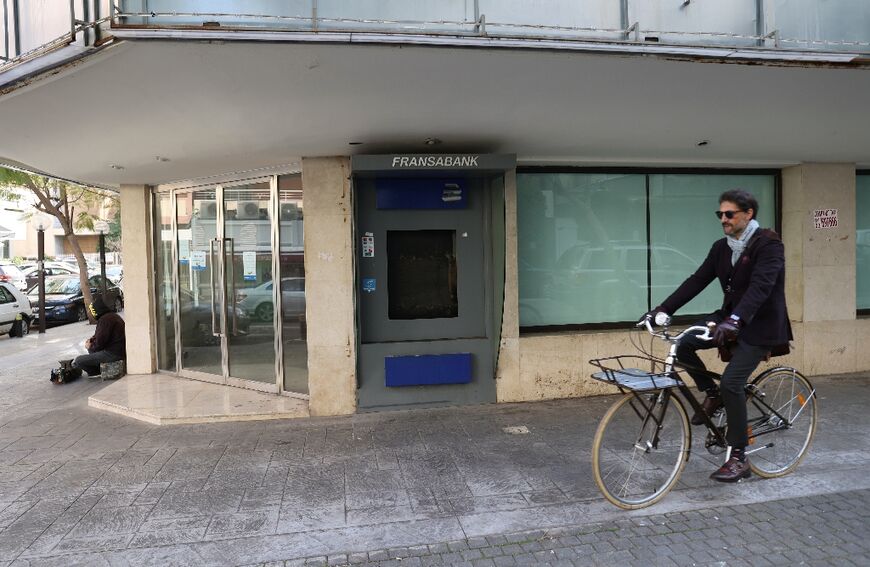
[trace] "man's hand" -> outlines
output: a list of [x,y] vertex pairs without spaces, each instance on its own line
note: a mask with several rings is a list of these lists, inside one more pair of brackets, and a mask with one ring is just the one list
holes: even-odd
[[86,339],[84,345],[86,349],[90,349],[92,347],[93,337]]
[[669,317],[669,315],[660,305],[644,314],[643,316],[639,318],[638,323],[643,323],[646,319],[650,319],[654,324],[661,324],[656,322],[656,316],[660,313],[666,317]]
[[716,327],[713,334],[713,339],[717,346],[724,347],[737,341],[737,337],[740,329],[740,323],[738,319],[728,318],[719,323]]

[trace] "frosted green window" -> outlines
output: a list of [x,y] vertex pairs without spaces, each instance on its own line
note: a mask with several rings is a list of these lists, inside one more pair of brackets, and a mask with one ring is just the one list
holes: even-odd
[[856,271],[857,309],[870,309],[870,173],[856,175]]
[[588,174],[584,173],[522,174],[518,175],[518,253],[520,325],[527,326],[578,324],[628,320],[644,310],[646,303],[646,199],[645,176],[633,174]]
[[[529,327],[631,322],[673,292],[701,264],[714,241],[724,235],[714,212],[718,207],[718,196],[727,189],[741,188],[752,192],[759,202],[758,220],[763,227],[775,228],[776,176],[769,174],[601,173],[529,173],[518,173],[518,258],[520,326]],[[711,313],[721,305],[722,292],[716,281],[707,290],[678,312],[679,316]]]
[[[650,210],[651,290],[651,306],[657,306],[675,290],[705,259],[713,242],[723,237],[721,224],[714,214],[718,207],[718,196],[729,189],[741,188],[753,194],[759,203],[757,219],[761,227],[775,229],[775,177],[767,175],[720,175],[654,174],[649,176],[650,182],[649,206]],[[715,281],[699,296],[679,310],[678,315],[711,313],[721,306],[723,297],[720,285]]]

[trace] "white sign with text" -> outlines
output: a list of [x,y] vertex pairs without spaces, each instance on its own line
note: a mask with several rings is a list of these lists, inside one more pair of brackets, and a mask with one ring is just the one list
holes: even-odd
[[838,227],[838,209],[821,209],[813,211],[814,227],[815,229],[836,228]]

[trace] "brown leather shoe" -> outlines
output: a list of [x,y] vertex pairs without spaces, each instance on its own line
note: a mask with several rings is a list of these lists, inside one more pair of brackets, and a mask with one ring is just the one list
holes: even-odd
[[721,482],[737,482],[744,478],[750,477],[751,473],[748,461],[740,461],[737,457],[732,457],[716,471],[710,475],[711,479]]
[[[712,397],[708,395],[703,401],[701,405],[703,410],[708,416],[712,416],[723,404],[721,396]],[[691,423],[694,425],[702,425],[704,422],[703,416],[700,412],[696,412],[691,419]]]

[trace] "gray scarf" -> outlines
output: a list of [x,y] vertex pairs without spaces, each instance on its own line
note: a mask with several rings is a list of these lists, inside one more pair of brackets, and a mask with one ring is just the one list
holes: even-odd
[[732,251],[731,264],[735,265],[740,256],[743,252],[747,243],[755,231],[759,227],[759,223],[754,219],[750,220],[739,239],[736,239],[730,236],[726,236],[727,242]]

